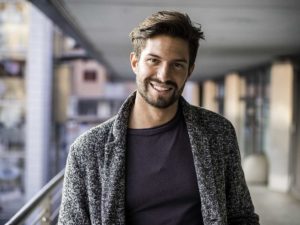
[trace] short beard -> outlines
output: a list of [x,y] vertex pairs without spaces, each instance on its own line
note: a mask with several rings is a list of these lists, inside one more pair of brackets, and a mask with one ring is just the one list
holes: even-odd
[[150,81],[154,81],[159,83],[163,83],[158,80],[154,79],[147,79],[143,82],[141,82],[137,80],[137,90],[138,92],[147,103],[154,107],[162,109],[167,108],[177,102],[181,95],[184,89],[185,85],[185,82],[183,85],[179,90],[178,87],[175,83],[174,83],[170,81],[164,82],[167,84],[172,85],[174,89],[172,95],[167,99],[166,99],[162,97],[158,97],[158,99],[154,99],[150,97],[152,96],[147,95],[148,91],[148,87],[151,85],[150,82]]

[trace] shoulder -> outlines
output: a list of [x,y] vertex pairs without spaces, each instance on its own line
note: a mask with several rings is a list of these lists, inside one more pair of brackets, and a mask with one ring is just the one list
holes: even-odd
[[232,130],[234,129],[232,123],[227,119],[223,116],[219,114],[201,107],[190,105],[189,108],[190,108],[190,112],[192,119],[193,120],[199,124],[199,123],[207,129],[212,130],[216,130],[214,131],[220,132],[220,130]]
[[82,134],[78,137],[76,139],[73,143],[70,148],[71,153],[80,157],[86,157],[92,154],[93,155],[98,154],[98,152],[102,150],[103,147],[104,149],[105,144],[109,138],[110,133],[115,119],[115,117],[112,117],[112,118],[88,130]]

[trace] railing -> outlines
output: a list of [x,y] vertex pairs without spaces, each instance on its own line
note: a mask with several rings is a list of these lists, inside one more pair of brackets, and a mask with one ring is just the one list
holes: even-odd
[[45,225],[49,225],[56,224],[58,216],[61,196],[62,190],[62,186],[64,174],[64,170],[60,171],[54,178],[41,189],[38,194],[34,197],[23,207],[4,225],[34,225],[38,224]]

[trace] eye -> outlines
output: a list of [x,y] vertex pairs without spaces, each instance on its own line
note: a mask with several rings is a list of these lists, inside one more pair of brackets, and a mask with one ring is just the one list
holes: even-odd
[[152,65],[156,64],[160,61],[158,59],[154,58],[151,58],[147,59],[147,62]]
[[184,69],[184,65],[181,63],[174,63],[174,68],[177,70]]

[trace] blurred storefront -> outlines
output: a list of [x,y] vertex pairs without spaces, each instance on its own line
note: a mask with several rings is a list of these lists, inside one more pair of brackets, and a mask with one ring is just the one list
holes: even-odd
[[[0,2],[0,211],[5,206],[16,199],[20,199],[24,193],[24,187],[25,133],[26,114],[25,105],[26,96],[25,83],[25,75],[26,57],[28,30],[28,8],[24,1],[9,1],[4,2]],[[19,202],[20,207],[23,202]]]

